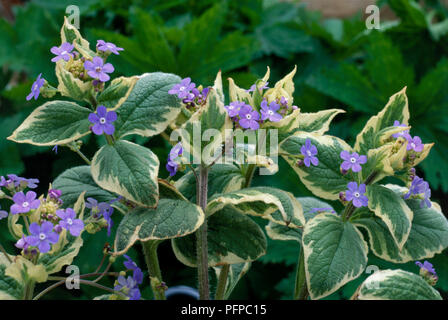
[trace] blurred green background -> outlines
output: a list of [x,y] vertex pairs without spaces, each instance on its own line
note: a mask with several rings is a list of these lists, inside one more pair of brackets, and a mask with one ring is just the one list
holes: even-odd
[[[448,8],[438,0],[420,1],[420,6],[409,0],[378,0],[379,7],[387,8],[387,21],[383,20],[381,30],[367,30],[363,12],[342,19],[322,16],[319,11],[309,11],[301,1],[248,0],[228,1],[206,0],[135,0],[131,1],[109,0],[48,0],[20,1],[3,1],[0,22],[0,165],[0,175],[11,173],[41,180],[41,193],[64,169],[84,163],[73,153],[61,147],[56,155],[51,149],[15,144],[5,139],[32,110],[44,102],[43,98],[27,102],[25,98],[39,72],[52,84],[56,81],[50,48],[60,44],[59,33],[67,5],[76,4],[80,9],[81,33],[94,45],[97,39],[104,39],[126,49],[121,54],[110,58],[115,67],[114,76],[138,74],[155,71],[173,72],[183,77],[190,76],[196,84],[210,85],[219,69],[225,78],[233,77],[239,86],[247,88],[265,73],[267,65],[271,67],[271,85],[297,65],[294,101],[303,111],[310,112],[330,108],[342,108],[348,112],[335,118],[330,134],[337,135],[351,144],[367,119],[383,108],[389,97],[406,86],[410,104],[412,133],[422,137],[423,141],[436,143],[429,157],[418,169],[418,174],[430,182],[433,192],[432,198],[440,203],[444,212],[448,212],[448,32]],[[254,263],[231,297],[237,299],[288,299],[292,297],[295,271],[299,248],[295,242],[270,241],[267,255]],[[160,261],[164,279],[170,287],[181,284],[195,286],[196,271],[176,261],[168,241],[159,247]],[[81,253],[74,263],[80,267],[82,273],[92,272],[100,262],[103,244],[114,241],[103,231],[93,237],[87,234]],[[290,167],[280,160],[280,172],[273,176],[258,176],[253,184],[276,186],[300,196],[310,195]],[[448,298],[448,251],[430,259],[440,276],[437,288]],[[95,289],[69,290],[57,289],[43,299],[90,299],[102,293]],[[134,138],[157,153],[162,163],[166,160],[167,144],[159,136],[150,139]],[[332,299],[348,299],[367,273],[327,298]],[[418,269],[413,262],[402,265],[387,264],[371,256],[368,264],[384,268],[401,268],[418,273]],[[85,141],[84,152],[91,158],[101,142],[92,135]],[[12,239],[6,237],[7,229],[3,221],[0,225],[0,240],[14,251]],[[144,268],[144,261],[137,246],[129,254]],[[122,270],[121,257],[112,270]],[[150,290],[143,290],[144,298],[151,298]],[[112,286],[113,279],[106,279],[104,284]],[[162,167],[161,177],[169,175]],[[120,222],[117,213],[115,226]]]

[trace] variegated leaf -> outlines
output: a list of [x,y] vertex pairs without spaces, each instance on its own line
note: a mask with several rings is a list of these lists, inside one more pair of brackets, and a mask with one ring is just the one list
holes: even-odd
[[340,109],[328,109],[330,110],[325,110],[314,113],[301,113],[298,122],[298,130],[301,131],[319,134],[322,135],[326,133],[329,129],[330,124],[337,115],[341,113],[345,113],[345,111]]
[[379,147],[378,142],[378,134],[384,129],[393,126],[395,119],[407,125],[409,118],[408,99],[405,92],[406,88],[405,88],[391,97],[383,110],[375,116],[370,119],[356,139],[354,150],[362,154],[366,154],[369,149],[373,149]]
[[233,124],[228,115],[223,103],[216,92],[212,87],[209,91],[206,104],[193,114],[189,120],[180,128],[180,133],[182,140],[182,146],[184,147],[185,157],[188,157],[191,162],[196,164],[203,163],[209,165],[222,154],[222,144],[227,140],[226,133],[226,129],[231,129]]
[[204,220],[204,214],[200,207],[190,202],[184,200],[166,199],[160,199],[157,208],[153,209],[147,208],[137,208],[125,215],[118,228],[115,240],[115,253],[119,255],[123,254],[137,241],[161,240],[182,237],[191,233],[198,229],[202,224]]
[[[232,164],[216,164],[209,169],[208,178],[208,198],[209,198],[218,193],[225,193],[240,190],[243,186],[245,182],[245,178],[242,174],[241,169]],[[193,202],[196,202],[196,178],[192,171],[189,171],[173,185],[188,199]]]
[[81,193],[85,192],[85,197],[86,199],[90,197],[95,199],[99,202],[110,202],[108,201],[118,198],[113,193],[103,189],[96,184],[92,176],[90,166],[79,166],[68,169],[62,173],[54,180],[53,187],[62,191],[61,199],[66,207],[73,207]]
[[[6,275],[5,272],[6,270],[11,264],[4,254],[0,252],[0,300],[18,300],[23,299],[24,293],[24,283],[16,280],[16,279]],[[14,256],[8,255],[11,261],[14,259]]]
[[[340,167],[343,160],[339,157],[342,150],[350,151],[351,147],[344,141],[336,137],[325,135],[324,136],[303,132],[298,132],[283,141],[280,145],[279,149],[282,156],[291,166],[298,175],[307,188],[319,197],[330,200],[335,200],[339,198],[339,192],[347,190],[347,185],[351,180],[350,175],[342,175]],[[301,148],[309,138],[311,144],[316,146],[318,153],[316,156],[319,160],[318,166],[311,165],[310,167],[296,165],[298,160],[297,156],[301,156]]]
[[401,263],[433,257],[436,254],[441,252],[448,247],[448,221],[435,204],[430,208],[420,208],[420,200],[411,199],[405,201],[408,207],[412,210],[413,214],[412,226],[406,242],[401,250],[398,247],[385,223],[380,219],[376,217],[355,219],[353,223],[366,230],[369,236],[369,245],[375,255],[385,260],[397,263]]
[[99,105],[103,105],[110,110],[115,110],[119,108],[128,98],[134,87],[139,77],[120,77],[113,80],[99,95],[97,99]]
[[392,235],[399,249],[401,250],[408,238],[411,228],[413,213],[402,198],[402,197],[390,189],[380,185],[368,185],[367,187],[368,207],[385,223]]
[[136,134],[146,137],[152,136],[164,131],[170,123],[174,121],[178,115],[181,109],[181,101],[174,95],[167,93],[173,86],[182,80],[176,75],[158,72],[154,72],[141,75],[126,99],[117,110],[118,118],[114,124],[116,129],[116,136],[121,137]]
[[90,102],[90,100],[94,95],[94,89],[92,85],[91,81],[84,82],[84,81],[76,77],[67,69],[71,66],[69,65],[74,63],[73,60],[66,62],[64,60],[60,60],[56,62],[56,75],[58,79],[58,90],[62,96],[69,97],[76,100]]
[[92,111],[75,103],[67,101],[50,101],[34,110],[14,132],[8,139],[18,143],[27,143],[40,146],[45,146],[62,145],[77,140],[90,133],[88,117]]
[[74,45],[77,51],[78,51],[85,57],[93,58],[96,54],[90,50],[89,46],[89,42],[83,38],[77,28],[69,23],[68,17],[64,17],[64,23],[61,29],[61,43],[67,42]]
[[[231,294],[241,278],[247,273],[250,268],[251,264],[250,262],[245,262],[247,263],[232,264],[229,269],[227,281],[224,295],[223,299],[227,300]],[[219,278],[220,272],[222,267],[214,267],[215,273],[216,273],[216,277]]]
[[136,203],[146,207],[156,207],[158,198],[158,184],[157,179],[159,167],[159,161],[156,155],[149,149],[125,140],[119,140],[113,145],[105,145],[96,153],[92,161],[91,168],[92,176],[97,185],[104,189],[118,194]]
[[348,282],[358,277],[364,270],[367,264],[367,254],[368,250],[367,245],[364,241],[360,232],[350,222],[342,220],[339,216],[329,213],[321,213],[306,223],[303,233],[303,244],[306,278],[309,292],[312,299],[320,299],[334,292]]
[[[267,245],[266,238],[260,227],[251,218],[244,215],[231,207],[226,207],[207,219],[208,223],[208,263],[210,267],[218,266],[224,264],[232,264],[243,263],[253,261],[265,254]],[[196,239],[195,235],[189,235],[182,238],[173,239],[172,244],[173,250],[178,260],[188,266],[196,267]]]
[[[285,240],[283,241],[292,240],[301,243],[303,231],[303,228],[293,228],[270,221],[268,225],[265,228],[268,235],[271,239],[278,240]],[[331,205],[316,198],[310,197],[299,197],[295,199],[297,199],[300,203],[302,207],[304,216],[306,221],[308,221],[313,218],[317,215],[326,212],[335,213],[335,212]]]
[[289,105],[292,105],[294,89],[294,85],[293,78],[297,70],[297,66],[295,66],[293,70],[283,78],[277,82],[273,88],[267,90],[264,96],[269,102],[274,101],[281,98],[282,96],[287,99]]
[[384,270],[376,272],[365,280],[359,289],[357,299],[362,300],[443,300],[439,292],[432,287],[419,275],[402,270]]
[[253,187],[235,191],[216,195],[210,199],[207,205],[206,212],[207,216],[212,215],[226,206],[230,205],[245,214],[257,216],[270,220],[276,223],[293,227],[302,227],[305,223],[302,208],[299,202],[289,193],[276,188],[266,187]]

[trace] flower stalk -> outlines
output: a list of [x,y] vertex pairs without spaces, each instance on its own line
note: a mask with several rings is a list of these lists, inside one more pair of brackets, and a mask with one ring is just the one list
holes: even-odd
[[150,281],[155,300],[166,300],[165,293],[165,289],[163,285],[162,277],[158,259],[157,252],[158,245],[160,244],[160,241],[148,240],[150,241],[143,242],[142,244],[146,262],[150,278]]
[[300,251],[300,253],[297,268],[296,278],[295,283],[294,300],[306,300],[308,296],[308,291],[306,281],[305,266],[304,261],[303,244]]
[[[208,254],[207,231],[207,219],[205,218],[204,222],[200,228],[196,232],[197,259],[198,271],[198,284],[200,296],[201,300],[210,300],[209,286],[208,263]],[[208,180],[208,167],[201,165],[199,175],[199,184],[197,196],[197,202],[204,212],[207,204]]]
[[215,300],[225,300],[224,295],[225,297],[225,292],[230,266],[229,264],[226,264],[222,266],[219,276],[217,286],[215,297]]

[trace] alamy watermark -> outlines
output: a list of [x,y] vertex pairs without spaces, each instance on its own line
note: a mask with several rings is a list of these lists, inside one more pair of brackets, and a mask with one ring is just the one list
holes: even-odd
[[68,16],[67,17],[69,23],[75,27],[75,28],[80,29],[80,10],[78,6],[74,5],[70,5],[66,7],[66,11],[65,11]]
[[366,18],[365,24],[367,29],[371,30],[372,29],[380,29],[380,10],[378,6],[374,5],[370,5],[366,7],[365,13],[370,15]]

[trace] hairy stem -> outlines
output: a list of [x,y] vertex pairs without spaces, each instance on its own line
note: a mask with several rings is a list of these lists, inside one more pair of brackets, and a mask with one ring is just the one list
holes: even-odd
[[305,267],[304,261],[303,244],[300,251],[300,252],[298,264],[297,266],[297,270],[295,284],[294,299],[297,300],[305,300],[308,296],[308,291],[306,282]]
[[165,293],[165,289],[163,285],[162,277],[157,254],[157,249],[160,242],[158,241],[154,241],[150,240],[142,243],[145,259],[150,277],[150,281],[155,300],[166,300]]
[[226,264],[222,266],[219,276],[217,286],[215,297],[215,300],[225,300],[224,298],[228,277],[230,266],[229,264]]
[[[207,218],[205,218],[204,222],[200,228],[196,232],[196,236],[197,256],[199,291],[201,300],[210,300],[209,286],[208,263],[208,254],[207,231]],[[208,168],[202,165],[201,164],[199,175],[199,186],[197,196],[197,200],[198,204],[204,212],[207,204],[208,180]]]

